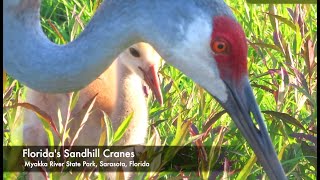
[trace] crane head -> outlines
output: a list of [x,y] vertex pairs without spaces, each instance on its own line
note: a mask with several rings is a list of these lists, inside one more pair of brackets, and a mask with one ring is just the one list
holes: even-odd
[[223,16],[217,16],[219,17],[214,17],[213,22],[213,29],[211,37],[210,47],[212,51],[212,55],[216,62],[218,69],[220,77],[223,81],[227,81],[233,83],[237,86],[241,85],[241,82],[244,77],[247,77],[247,49],[248,49],[246,41],[246,37],[241,27],[238,23],[233,20]]
[[221,14],[216,14],[210,17],[206,14],[196,13],[198,17],[194,17],[183,30],[183,38],[175,46],[170,53],[175,55],[167,58],[172,58],[169,62],[186,74],[205,89],[224,107],[254,151],[259,161],[264,168],[270,179],[286,179],[285,173],[278,159],[259,108],[256,101],[248,79],[247,60],[247,52],[248,48],[245,34],[240,24],[235,20],[233,16],[227,13],[225,15]]
[[[161,106],[163,103],[163,99],[160,86],[160,81],[158,75],[158,71],[161,59],[161,57],[155,50],[152,46],[148,44],[143,42],[140,42],[133,45],[128,48],[122,53],[120,54],[118,59],[120,60],[122,64],[123,64],[134,73],[138,75],[147,85],[151,90],[152,91],[155,98],[160,104]],[[145,90],[144,88],[144,92],[146,92]],[[145,87],[140,87],[143,88]]]
[[247,44],[246,37],[242,28],[237,22],[232,19],[222,16],[218,16],[213,19],[213,28],[210,45],[212,52],[212,56],[215,60],[219,74],[220,79],[224,82],[227,99],[221,99],[217,98],[228,112],[239,129],[254,150],[260,162],[265,169],[270,178],[275,179],[281,179],[285,178],[282,168],[278,160],[260,111],[254,96],[248,79],[247,60]]

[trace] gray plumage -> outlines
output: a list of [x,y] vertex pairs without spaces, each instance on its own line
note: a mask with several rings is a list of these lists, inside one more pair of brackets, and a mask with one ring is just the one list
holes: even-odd
[[[130,45],[142,41],[151,44],[166,61],[184,73],[205,89],[223,105],[253,149],[270,179],[286,179],[285,174],[274,149],[258,106],[253,95],[246,73],[237,79],[239,83],[234,83],[233,79],[222,78],[217,60],[211,46],[213,32],[214,28],[213,19],[219,16],[225,18],[226,23],[234,25],[235,19],[229,7],[221,0],[161,0],[157,1],[145,0],[134,0],[130,1],[122,0],[105,0],[85,29],[78,38],[66,45],[57,45],[49,41],[42,32],[39,19],[39,12],[40,0],[4,0],[4,69],[12,76],[26,85],[37,90],[47,92],[57,92],[62,93],[81,89],[99,76],[112,62],[117,55]],[[247,46],[244,37],[235,36],[237,42],[242,43],[235,49]],[[234,31],[223,28],[218,30],[222,39],[229,39],[221,35],[225,31],[234,35]],[[247,54],[243,52],[234,59],[246,61]],[[258,123],[259,129],[256,128],[251,117],[250,112]],[[244,36],[243,30],[239,27],[236,32]],[[228,69],[231,73],[234,69]]]

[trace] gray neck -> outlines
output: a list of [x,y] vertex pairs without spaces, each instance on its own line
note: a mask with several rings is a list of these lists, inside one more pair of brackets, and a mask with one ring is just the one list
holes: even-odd
[[105,0],[99,9],[85,29],[76,40],[66,45],[57,45],[49,41],[41,29],[39,13],[41,0],[4,0],[4,69],[12,76],[28,86],[39,91],[62,93],[81,89],[99,76],[125,48],[134,43],[142,41],[149,43],[158,51],[160,55],[170,63],[180,69],[179,64],[182,64],[175,57],[172,48],[184,38],[184,32],[187,26],[195,15],[199,14],[199,10],[207,13],[209,5],[215,6],[217,2],[224,4],[222,0],[204,0],[200,2],[197,0],[185,2],[185,0],[166,1],[134,0],[129,1],[125,0]]
[[[148,112],[146,98],[143,89],[142,79],[135,73],[134,73],[119,61],[118,62],[117,71],[118,69],[117,78],[118,78],[117,83],[117,93],[116,104],[114,109],[111,115],[112,122],[115,123],[114,129],[118,128],[118,127],[123,121],[126,118],[132,113],[134,113],[130,124],[128,129],[132,129],[134,126],[138,127],[141,125],[147,127],[145,124],[147,124],[148,116]],[[144,130],[143,128],[139,130]]]
[[[5,4],[4,31],[5,36],[4,39],[4,66],[6,71],[15,78],[26,84],[31,88],[37,89],[50,92],[62,92],[80,89],[95,79],[111,64],[113,59],[129,45],[139,40],[138,36],[133,33],[136,31],[136,22],[125,19],[131,16],[118,16],[108,9],[101,7],[100,10],[86,29],[76,40],[66,45],[57,45],[49,41],[43,32],[40,25],[39,10],[39,6],[27,7],[23,7],[15,6],[11,7],[6,7],[8,0]],[[115,5],[114,12],[123,11],[124,14],[128,13],[128,9]],[[22,6],[24,2],[29,1],[38,2],[35,0],[25,0],[19,4]],[[104,21],[113,23],[103,23]]]

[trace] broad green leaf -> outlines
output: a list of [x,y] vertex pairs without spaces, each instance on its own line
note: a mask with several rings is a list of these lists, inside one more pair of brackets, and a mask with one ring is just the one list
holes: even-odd
[[69,107],[70,111],[72,111],[76,105],[77,101],[78,102],[80,94],[80,91],[76,91],[78,92],[73,92],[71,95],[70,99],[71,103],[70,104],[69,102],[70,108]]
[[315,100],[310,94],[310,93],[303,88],[298,86],[294,84],[291,84],[289,85],[295,88],[301,93],[307,97],[309,101],[312,105],[313,106],[317,105],[316,104],[316,101]]
[[93,8],[92,9],[93,13],[95,13],[99,6],[101,2],[101,0],[97,0],[94,4]]
[[[274,29],[277,33],[278,31],[278,23],[276,19],[274,18],[276,17],[270,16],[269,17],[270,21],[273,28],[273,31]],[[276,15],[277,14],[277,10],[274,4],[270,4],[269,7],[269,13],[272,14]]]
[[134,113],[132,111],[132,113],[128,115],[126,119],[124,120],[116,131],[114,135],[113,143],[114,143],[120,140],[124,134],[128,127],[130,122],[131,122]]
[[105,116],[107,116],[108,115],[104,114],[104,119],[106,123],[107,131],[107,144],[108,146],[111,145],[114,135],[114,131],[112,125],[112,123],[111,123],[109,118]]
[[[170,144],[171,147],[168,148],[164,155],[163,161],[166,162],[170,161],[176,154],[179,150],[180,149],[176,147],[182,147],[184,146],[186,141],[186,137],[189,131],[188,130],[190,126],[191,122],[192,121],[186,121],[179,127],[179,125],[177,125],[177,129],[175,137],[171,143]],[[178,124],[179,124],[180,121],[178,120]],[[177,118],[179,119],[181,118]]]
[[279,153],[278,154],[278,159],[281,161],[283,157],[283,155],[288,145],[289,144],[284,144],[281,149]]
[[270,16],[274,17],[275,18],[281,22],[287,25],[295,31],[296,29],[295,24],[291,21],[290,20],[285,18],[278,15],[276,15],[269,13],[265,13],[268,14]]
[[295,51],[296,54],[299,54],[301,49],[302,43],[302,37],[300,31],[300,27],[298,23],[295,24],[296,29],[296,33],[295,31],[296,36],[295,40],[296,44]]
[[277,46],[272,44],[260,43],[250,43],[253,45],[259,46],[263,48],[268,48],[278,51],[278,52],[282,52],[282,50]]
[[48,145],[52,147],[53,145],[54,147],[54,136],[52,132],[50,127],[51,127],[49,123],[47,123],[47,121],[42,118],[39,116],[39,117],[41,120],[44,127],[45,132],[47,133],[48,139]]
[[19,106],[30,110],[34,112],[38,116],[45,126],[46,128],[50,128],[46,130],[52,131],[50,129],[51,127],[59,138],[60,138],[60,135],[51,117],[45,112],[38,107],[29,103],[17,103],[11,106],[3,107],[6,108],[15,108]]
[[98,144],[98,146],[104,146],[106,141],[107,133],[106,123],[104,122],[104,118],[101,118],[100,120],[101,124],[100,122],[101,126],[101,132]]
[[79,127],[70,144],[70,146],[73,146],[74,143],[78,137],[83,128],[89,117],[91,111],[93,107],[96,100],[97,94],[95,96],[90,99],[89,100],[84,106],[84,107],[81,112],[84,113],[80,115],[84,115],[82,117],[82,119],[81,123]]
[[219,133],[217,137],[214,140],[211,147],[209,154],[209,168],[208,166],[209,170],[214,166],[214,165],[217,161],[220,154],[221,148],[223,141],[225,130],[225,128],[221,128]]
[[[191,126],[191,121],[187,121],[182,123],[182,125],[179,123],[182,122],[178,120],[177,129],[176,134],[174,139],[171,143],[170,146],[181,146],[185,145],[185,140],[187,139],[185,139],[189,131],[188,131],[190,124]],[[178,119],[180,119],[179,117]]]
[[208,121],[206,121],[203,127],[204,130],[206,130],[210,127],[220,118],[222,118],[220,117],[226,113],[226,111],[224,110],[222,111],[221,111],[215,114],[211,117],[210,118]]
[[103,111],[101,111],[103,114],[103,119],[105,126],[107,135],[106,133],[106,142],[103,142],[108,146],[112,145],[113,136],[114,136],[113,132],[112,123],[111,123],[109,118],[107,114]]
[[261,111],[264,113],[280,119],[284,121],[286,123],[288,123],[300,128],[301,129],[306,130],[302,124],[296,119],[288,114],[274,111]]
[[257,160],[257,158],[254,154],[249,160],[247,163],[242,169],[238,175],[236,179],[236,180],[240,180],[247,179],[251,172],[252,168],[256,162]]

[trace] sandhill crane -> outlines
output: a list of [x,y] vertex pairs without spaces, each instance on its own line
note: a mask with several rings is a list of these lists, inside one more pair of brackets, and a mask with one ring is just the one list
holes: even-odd
[[[98,145],[100,136],[101,124],[100,120],[103,116],[101,110],[107,113],[111,118],[112,125],[114,130],[118,128],[125,118],[133,112],[134,113],[128,128],[123,137],[116,145],[143,145],[147,136],[148,120],[148,112],[144,89],[143,88],[144,82],[150,87],[159,103],[162,104],[162,97],[157,71],[161,58],[157,52],[147,43],[140,42],[131,46],[119,55],[118,57],[108,69],[94,81],[85,88],[80,91],[78,102],[74,110],[75,113],[79,112],[87,101],[97,94],[96,102],[91,113],[78,138],[75,145]],[[28,88],[26,97],[28,102],[40,108],[52,117],[56,125],[59,125],[58,116],[58,108],[62,111],[63,120],[66,120],[69,97],[68,94],[51,94],[39,92]],[[45,132],[40,122],[34,113],[27,110],[24,114],[24,143],[27,145],[47,145],[47,140]],[[69,123],[70,129],[69,133],[72,138],[79,128],[81,120],[75,119]]]
[[[206,90],[221,103],[251,146],[270,179],[286,179],[285,173],[274,149],[260,111],[248,80],[247,63],[247,48],[246,38],[241,25],[237,23],[229,7],[221,0],[177,0],[173,1],[165,0],[159,1],[139,0],[127,1],[123,0],[103,2],[91,21],[77,39],[66,45],[60,46],[48,41],[40,27],[39,14],[40,0],[4,0],[4,69],[12,76],[28,86],[35,89],[48,92],[65,92],[80,89],[98,77],[119,53],[132,44],[141,41],[150,43],[167,62],[183,72]],[[258,129],[254,123],[251,113],[257,123]]]

